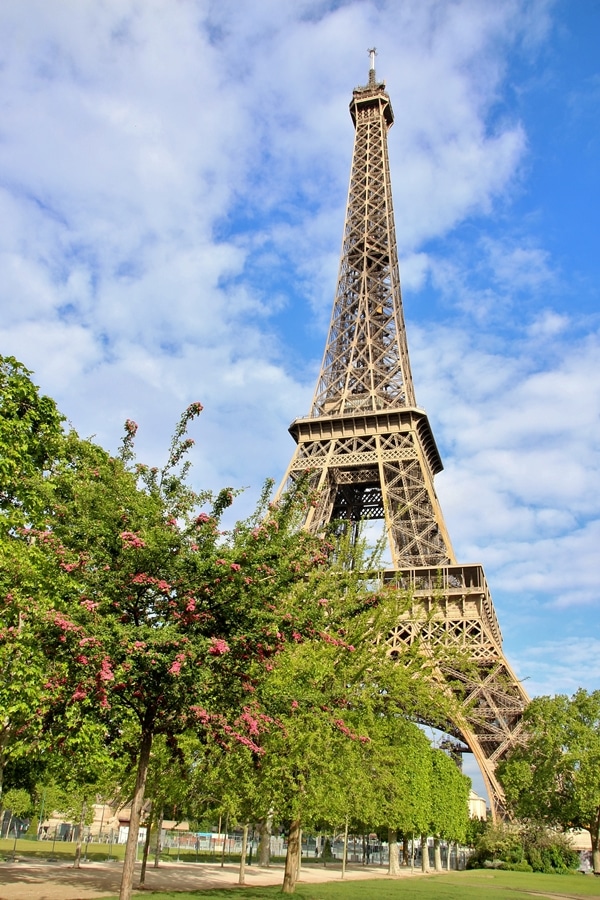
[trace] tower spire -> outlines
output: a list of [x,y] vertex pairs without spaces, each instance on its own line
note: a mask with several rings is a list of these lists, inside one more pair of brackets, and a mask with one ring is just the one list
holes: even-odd
[[377,54],[376,48],[372,48],[367,51],[370,57],[369,78],[369,84],[372,85],[376,83],[375,66],[375,58]]
[[[302,475],[310,480],[317,499],[306,515],[305,528],[319,532],[342,520],[355,536],[363,520],[384,520],[392,568],[381,576],[409,592],[411,605],[387,639],[390,655],[396,657],[417,640],[422,649],[435,649],[441,692],[454,695],[455,705],[446,729],[455,736],[462,736],[474,753],[486,782],[494,816],[503,815],[504,794],[495,773],[497,763],[521,738],[521,715],[528,698],[504,657],[500,630],[482,566],[478,564],[460,565],[456,560],[432,480],[443,466],[426,413],[416,406],[402,307],[386,133],[395,120],[385,85],[375,79],[375,48],[370,53],[369,84],[354,89],[350,107],[355,137],[338,280],[322,366],[309,415],[295,420],[289,428],[297,446],[279,492]],[[466,653],[471,661],[462,669],[459,660]]]

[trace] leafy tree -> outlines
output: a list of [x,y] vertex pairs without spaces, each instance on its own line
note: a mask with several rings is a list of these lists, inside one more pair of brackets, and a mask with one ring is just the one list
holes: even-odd
[[5,450],[0,471],[0,563],[0,655],[5,668],[13,661],[11,690],[1,695],[0,763],[9,748],[38,738],[27,723],[40,721],[49,754],[76,752],[79,760],[126,752],[137,771],[121,896],[130,896],[137,834],[153,740],[161,734],[172,748],[189,731],[228,746],[241,743],[253,750],[265,720],[257,718],[253,695],[277,654],[300,636],[322,631],[325,614],[315,598],[295,587],[315,570],[326,568],[331,545],[298,529],[306,499],[301,488],[275,508],[268,509],[266,493],[255,515],[226,535],[220,531],[220,518],[234,497],[228,488],[216,495],[194,492],[187,483],[188,426],[201,412],[200,404],[191,404],[177,427],[166,465],[160,470],[135,463],[133,445],[136,426],[129,421],[118,458],[72,432],[64,435],[54,403],[40,396],[26,370],[12,358],[1,362],[0,440]]
[[564,828],[582,828],[588,830],[591,837],[594,873],[600,874],[600,690],[589,693],[580,689],[570,698],[563,695],[535,698],[526,709],[523,719],[527,740],[525,746],[515,749],[499,769],[509,807],[515,815],[532,822],[539,821]]
[[375,793],[374,802],[376,818],[372,820],[378,829],[387,828],[390,860],[389,865],[389,874],[397,874],[399,865],[398,832],[410,835],[427,833],[430,819],[431,789],[431,756],[429,740],[415,724],[399,714],[392,714],[388,711],[387,715],[375,721],[371,732],[372,738],[369,771]]
[[44,581],[40,555],[26,537],[26,528],[43,520],[47,501],[44,485],[46,477],[60,455],[62,443],[62,418],[51,399],[40,395],[30,378],[31,373],[14,358],[0,356],[0,666],[3,676],[0,686],[0,799],[2,793],[5,765],[29,754],[40,733],[39,726],[44,705],[45,662],[27,616],[33,594],[40,601],[40,582]]
[[[5,793],[4,800],[7,810],[9,810],[9,819],[6,834],[7,838],[10,834],[11,826],[14,822],[14,831],[13,860],[15,857],[15,853],[20,830],[15,819],[21,819],[29,815],[32,811],[32,801],[28,792],[22,789],[11,789]],[[0,834],[4,816],[0,808]]]
[[429,830],[434,836],[435,863],[436,869],[441,869],[440,839],[464,842],[468,823],[468,798],[471,785],[470,779],[462,774],[453,759],[441,750],[435,749],[431,750],[432,761],[431,786],[431,818]]

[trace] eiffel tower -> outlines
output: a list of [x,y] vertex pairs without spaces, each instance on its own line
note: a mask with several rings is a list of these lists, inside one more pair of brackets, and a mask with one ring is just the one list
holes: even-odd
[[[521,738],[521,715],[529,698],[503,655],[501,634],[482,565],[457,563],[432,480],[443,466],[426,413],[416,405],[402,306],[386,134],[393,123],[393,110],[384,83],[375,78],[375,50],[370,50],[369,84],[354,89],[349,111],[356,129],[339,274],[327,342],[310,416],[294,420],[289,430],[298,445],[279,491],[307,472],[317,494],[317,504],[308,512],[305,527],[314,532],[323,531],[332,520],[345,520],[354,526],[363,521],[384,520],[393,568],[382,575],[410,592],[411,607],[388,637],[390,655],[397,656],[417,639],[434,650],[442,661],[440,689],[453,693],[455,712],[444,730],[465,741],[477,760],[489,794],[494,818],[505,816],[503,790],[496,776],[496,765]],[[457,651],[471,660],[467,668],[456,664]]]

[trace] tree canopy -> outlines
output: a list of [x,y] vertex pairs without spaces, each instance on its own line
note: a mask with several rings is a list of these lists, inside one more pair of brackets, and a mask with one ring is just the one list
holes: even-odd
[[565,695],[536,697],[526,709],[523,719],[527,740],[524,746],[517,748],[498,769],[510,808],[515,815],[528,820],[537,820],[564,828],[581,828],[590,831],[594,871],[600,874],[600,691],[588,692],[579,689],[571,698]]

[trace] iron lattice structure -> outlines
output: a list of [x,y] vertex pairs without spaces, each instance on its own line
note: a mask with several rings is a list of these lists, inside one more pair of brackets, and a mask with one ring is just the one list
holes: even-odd
[[[457,564],[434,486],[434,477],[443,467],[427,416],[416,404],[403,316],[386,135],[393,122],[393,110],[384,84],[376,79],[372,50],[368,85],[354,89],[349,111],[356,129],[339,276],[325,352],[310,415],[294,421],[289,430],[298,445],[280,489],[307,472],[317,492],[317,504],[307,513],[306,528],[319,532],[335,519],[355,523],[377,519],[384,520],[393,566],[383,577],[409,590],[413,605],[387,639],[391,654],[398,655],[417,639],[446,659],[440,668],[441,688],[453,693],[456,713],[446,730],[464,739],[476,757],[488,789],[495,817],[504,813],[503,792],[495,773],[497,763],[521,738],[521,715],[529,699],[509,666],[502,649],[502,638],[482,566]],[[456,666],[457,651],[471,660],[469,667]]]

